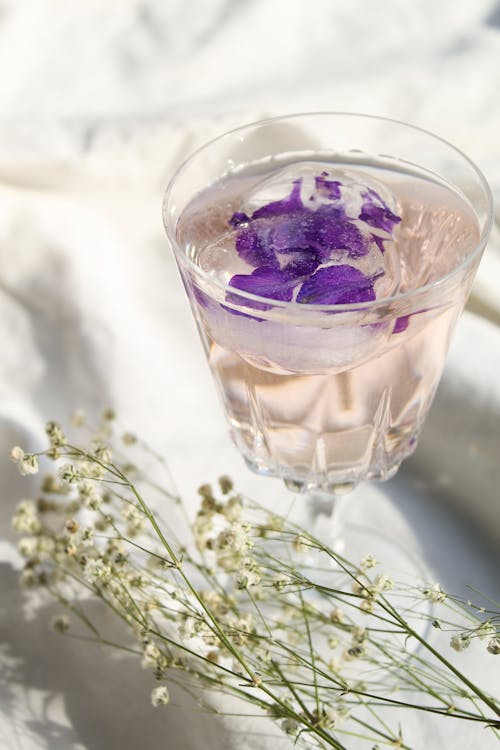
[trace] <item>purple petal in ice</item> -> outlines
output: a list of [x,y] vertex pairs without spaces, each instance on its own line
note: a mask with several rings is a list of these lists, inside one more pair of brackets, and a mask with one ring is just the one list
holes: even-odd
[[368,189],[361,194],[363,199],[359,219],[372,227],[380,229],[392,233],[394,226],[400,222],[401,218],[392,212],[384,201],[377,192],[371,189]]
[[322,196],[332,200],[337,200],[341,198],[340,186],[343,184],[340,181],[327,179],[328,175],[328,172],[322,172],[319,176],[315,177],[315,183],[316,191]]
[[342,207],[323,205],[313,213],[308,232],[308,238],[310,246],[322,254],[323,260],[328,260],[332,250],[346,250],[349,257],[356,258],[366,255],[370,249],[370,243],[362,234],[356,224],[347,218]]
[[381,253],[383,254],[385,253],[384,238],[372,233],[371,236],[373,241],[378,247]]
[[254,211],[251,218],[255,219],[263,217],[287,215],[304,208],[301,196],[302,177],[293,181],[293,186],[290,194],[281,200],[271,202],[262,206]]
[[373,277],[368,277],[355,267],[345,264],[330,266],[318,269],[311,277],[304,282],[297,296],[297,302],[301,303],[334,305],[335,304],[347,304],[367,302],[375,300],[374,281]]
[[253,223],[240,228],[237,234],[235,246],[238,253],[242,259],[252,266],[269,266],[279,268],[279,264],[268,236],[269,232],[268,228],[255,226]]
[[393,333],[395,334],[403,332],[408,328],[409,323],[410,315],[406,315],[397,318],[393,329]]
[[[296,277],[286,271],[268,267],[261,267],[256,269],[250,274],[241,274],[235,275],[229,280],[229,285],[239,290],[260,296],[276,300],[285,301],[291,301],[294,288],[298,283]],[[245,305],[258,309],[267,309],[271,306],[259,302],[245,299]],[[243,298],[238,295],[227,294],[227,299],[241,305]]]
[[297,250],[291,249],[289,252],[281,256],[282,270],[292,277],[297,278],[305,276],[309,276],[317,270],[321,262],[319,255],[314,251],[310,249],[306,250],[298,249]]
[[228,222],[233,228],[237,228],[242,224],[247,224],[250,220],[246,213],[242,212],[235,212],[229,220]]

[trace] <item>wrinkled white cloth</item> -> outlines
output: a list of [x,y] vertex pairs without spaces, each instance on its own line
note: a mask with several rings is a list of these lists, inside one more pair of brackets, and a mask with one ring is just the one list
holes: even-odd
[[[150,677],[129,660],[105,657],[99,649],[60,640],[46,631],[53,608],[46,608],[35,621],[26,616],[17,583],[15,546],[9,520],[18,499],[34,489],[28,480],[21,480],[6,455],[14,443],[37,448],[44,439],[44,423],[49,417],[64,420],[79,405],[93,412],[111,404],[129,428],[140,433],[166,455],[181,492],[189,498],[198,484],[230,470],[249,493],[283,493],[276,482],[249,475],[230,441],[183,290],[161,227],[161,194],[175,166],[199,144],[231,126],[279,112],[312,109],[358,110],[405,119],[438,131],[478,161],[500,199],[500,160],[498,156],[500,13],[494,2],[386,3],[382,19],[377,6],[358,0],[342,10],[332,2],[295,0],[233,2],[196,3],[87,0],[84,9],[76,0],[55,11],[52,3],[35,0],[5,2],[0,19],[0,65],[10,73],[0,79],[0,299],[0,393],[2,501],[0,505],[0,747],[10,750],[126,750],[167,748],[252,750],[293,745],[269,723],[223,721],[184,711],[156,712],[149,705]],[[471,583],[493,594],[498,591],[500,403],[500,297],[498,290],[500,249],[494,236],[473,291],[473,309],[483,317],[466,313],[457,327],[446,371],[417,451],[397,477],[386,485],[359,488],[354,499],[363,515],[387,518],[410,537],[439,581],[459,592]],[[439,746],[456,750],[479,746],[475,727],[439,723],[421,715],[406,717],[416,748]],[[493,691],[500,688],[494,673],[487,678]],[[494,747],[481,733],[481,748]],[[472,657],[466,662],[473,675],[475,665]]]

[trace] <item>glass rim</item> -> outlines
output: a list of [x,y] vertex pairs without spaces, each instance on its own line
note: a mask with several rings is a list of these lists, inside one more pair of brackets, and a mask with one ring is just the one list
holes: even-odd
[[[191,152],[176,168],[166,187],[162,205],[162,213],[164,228],[175,254],[194,275],[223,292],[236,296],[243,301],[237,306],[244,306],[244,300],[254,303],[258,303],[277,309],[297,311],[306,309],[312,312],[347,312],[369,310],[398,303],[403,303],[427,294],[450,281],[464,269],[483,251],[492,228],[494,207],[492,191],[482,171],[465,153],[445,139],[425,129],[394,118],[346,111],[308,111],[310,112],[293,113],[264,118],[229,129],[210,139]],[[261,126],[270,125],[284,121],[291,121],[309,117],[349,117],[393,124],[429,137],[445,146],[461,158],[474,171],[486,199],[487,211],[477,244],[459,264],[445,274],[428,283],[409,290],[370,301],[344,304],[307,304],[264,297],[232,286],[206,273],[193,260],[189,258],[179,245],[175,234],[176,228],[170,226],[168,208],[177,180],[189,165],[202,153],[230,136]],[[254,309],[254,304],[248,306]]]

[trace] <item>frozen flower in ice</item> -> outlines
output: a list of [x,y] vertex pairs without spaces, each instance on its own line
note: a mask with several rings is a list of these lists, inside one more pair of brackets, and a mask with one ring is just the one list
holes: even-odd
[[11,460],[15,462],[21,475],[25,476],[26,475],[35,474],[38,472],[39,468],[38,456],[31,454],[26,454],[23,449],[18,446],[16,446],[11,449],[10,456]]
[[[266,298],[288,302],[294,299],[299,303],[320,304],[349,304],[375,300],[374,281],[383,271],[374,276],[367,276],[359,269],[346,261],[359,259],[371,252],[384,254],[384,241],[392,238],[394,228],[401,220],[375,190],[352,183],[345,185],[326,170],[314,177],[310,194],[311,182],[300,177],[292,180],[289,194],[258,206],[250,215],[241,211],[234,213],[229,222],[236,234],[235,247],[238,254],[253,270],[248,273],[235,274],[228,283],[236,289]],[[266,311],[271,305],[245,298],[245,305]],[[228,293],[227,301],[240,304],[242,299],[235,293]]]
[[151,702],[153,707],[157,707],[161,705],[167,705],[170,700],[169,692],[166,686],[158,686],[152,690],[151,695]]
[[348,304],[366,302],[375,300],[374,283],[377,277],[369,277],[352,265],[346,264],[321,267],[308,279],[304,281],[300,290],[297,295],[297,302],[324,305]]
[[455,651],[459,652],[464,650],[469,647],[470,643],[470,636],[465,633],[461,633],[453,636],[450,641],[450,645]]
[[371,188],[362,193],[363,202],[359,219],[372,227],[391,233],[395,225],[401,222],[401,218],[392,212],[388,206],[378,193]]

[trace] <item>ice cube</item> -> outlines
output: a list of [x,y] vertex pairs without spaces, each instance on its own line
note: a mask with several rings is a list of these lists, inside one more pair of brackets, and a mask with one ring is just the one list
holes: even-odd
[[[390,296],[397,290],[399,283],[399,266],[394,238],[400,219],[398,203],[391,191],[367,172],[355,168],[347,169],[320,162],[301,162],[280,168],[256,184],[246,196],[238,212],[234,214],[232,223],[237,233],[236,248],[241,258],[255,268],[260,265],[273,266],[290,275],[295,267],[300,270],[305,267],[301,256],[299,264],[291,265],[292,258],[295,262],[298,254],[313,253],[317,263],[308,275],[335,264],[349,264],[374,282],[377,298]],[[298,282],[294,297],[300,299],[300,287]],[[323,274],[324,279],[333,278],[332,274]]]

